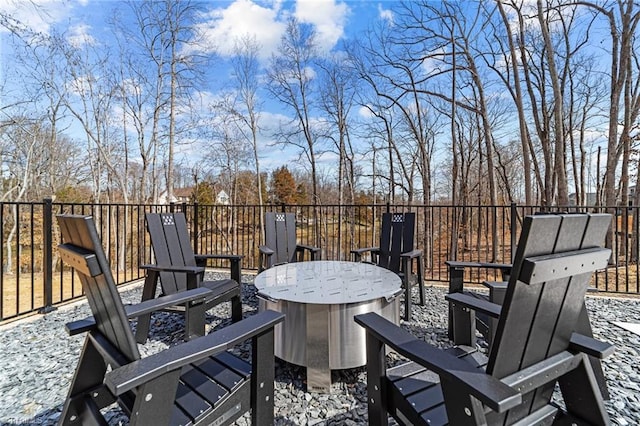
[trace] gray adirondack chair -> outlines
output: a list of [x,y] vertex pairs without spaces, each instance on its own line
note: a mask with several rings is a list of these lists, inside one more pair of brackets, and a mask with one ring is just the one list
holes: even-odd
[[[145,217],[156,263],[140,266],[147,271],[142,296],[142,302],[156,298],[158,281],[161,287],[161,295],[169,295],[178,294],[189,289],[201,287],[210,290],[205,303],[207,309],[224,302],[231,301],[231,316],[233,321],[239,321],[242,317],[241,294],[241,261],[243,256],[237,255],[215,254],[195,255],[192,247],[184,213],[147,213]],[[230,266],[230,279],[208,281],[203,279],[207,259],[223,259],[228,261]],[[205,328],[204,315],[194,315],[181,304],[164,310],[185,313],[188,331],[187,338],[204,335]],[[136,332],[136,339],[140,344],[146,340],[150,324],[150,314],[139,317]]]
[[297,243],[296,222],[294,213],[287,213],[267,212],[265,215],[265,244],[259,247],[259,272],[279,264],[295,262],[304,260],[306,253],[309,260],[320,260],[321,249],[317,247]]
[[[574,424],[604,425],[610,424],[601,393],[587,354],[602,358],[613,352],[613,346],[575,332],[588,285],[594,271],[606,266],[611,250],[600,248],[611,219],[609,215],[547,215],[549,216],[526,216],[493,343],[487,357],[470,347],[458,346],[445,351],[414,338],[411,334],[375,314],[358,315],[354,319],[367,330],[367,380],[369,423],[373,425],[386,425],[390,414],[401,424],[424,425],[487,425]],[[409,359],[409,363],[385,369],[385,345]],[[477,299],[455,292],[446,298],[476,310]],[[557,382],[564,408],[551,399]]]
[[419,288],[419,303],[424,306],[423,266],[422,251],[415,248],[414,240],[415,226],[415,213],[411,212],[397,213],[384,212],[382,218],[379,246],[355,249],[351,251],[354,261],[361,261],[364,254],[368,252],[371,256],[371,262],[392,271],[401,277],[405,293],[404,301],[405,305],[404,320],[409,320],[411,313],[411,283],[413,279],[413,261],[417,263],[416,281]]
[[[142,359],[127,319],[127,313],[121,301],[92,218],[88,216],[65,215],[57,217],[64,243],[59,246],[60,255],[64,262],[74,268],[79,277],[94,317],[66,324],[70,334],[86,333],[85,343],[59,421],[61,425],[90,425],[107,424],[100,409],[117,402],[133,424],[151,425],[230,424],[250,409],[253,425],[273,424],[274,357],[273,348],[273,327],[283,319],[283,315],[272,311],[266,311],[231,325],[221,330],[165,350]],[[252,345],[251,365],[227,351],[250,338]],[[160,309],[166,301],[159,297],[136,307],[136,314]],[[182,293],[192,293],[195,300],[202,306],[209,290],[199,288]]]

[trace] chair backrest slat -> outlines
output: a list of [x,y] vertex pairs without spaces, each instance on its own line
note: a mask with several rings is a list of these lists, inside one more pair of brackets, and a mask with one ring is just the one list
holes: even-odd
[[61,215],[57,217],[64,244],[60,246],[60,251],[67,252],[66,256],[75,257],[76,261],[84,258],[87,264],[83,267],[76,270],[81,282],[98,329],[109,341],[113,345],[118,348],[125,357],[132,361],[139,359],[140,355],[121,300],[92,217],[88,216],[68,215]]
[[[176,213],[146,213],[147,228],[149,233],[154,254],[157,264],[164,266],[168,265],[177,266],[196,266],[195,257],[189,236],[186,220],[183,213],[180,212]],[[166,295],[178,293],[187,289],[187,277],[185,273],[160,272],[160,280],[163,291]]]

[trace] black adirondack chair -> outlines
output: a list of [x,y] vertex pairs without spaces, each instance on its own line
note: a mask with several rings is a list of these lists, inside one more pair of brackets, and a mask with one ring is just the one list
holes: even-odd
[[[143,302],[156,297],[158,280],[161,286],[161,295],[169,295],[178,294],[186,290],[201,287],[210,290],[205,303],[205,310],[224,302],[230,301],[232,322],[239,321],[242,317],[241,292],[241,264],[242,256],[217,254],[196,255],[192,248],[184,213],[146,213],[146,220],[156,264],[140,266],[147,271],[142,296]],[[163,310],[183,312],[187,323],[187,338],[204,335],[205,329],[204,314],[195,314],[189,309],[185,309],[185,305],[177,305]],[[203,278],[207,259],[222,259],[230,261],[230,279],[212,281],[204,281]],[[150,313],[139,317],[136,332],[136,339],[140,344],[146,340],[150,325]]]
[[363,248],[351,251],[354,261],[361,261],[363,254],[369,252],[373,263],[397,273],[401,277],[405,291],[404,304],[405,302],[404,320],[409,320],[411,313],[411,283],[413,276],[413,261],[417,263],[417,282],[419,289],[420,305],[424,304],[423,268],[422,251],[415,248],[414,242],[415,220],[415,213],[411,212],[399,213],[391,213],[387,212],[382,214],[382,225],[380,235],[380,246]]
[[[604,425],[610,422],[587,354],[602,358],[613,352],[613,346],[574,332],[592,272],[606,266],[611,250],[600,248],[610,222],[609,215],[526,216],[493,343],[487,357],[470,347],[458,346],[446,351],[432,346],[373,313],[355,316],[355,321],[367,329],[367,380],[369,420],[370,425],[387,425],[389,413],[401,424],[424,425],[485,425],[578,424]],[[385,368],[385,345],[411,361],[390,369]],[[469,303],[470,309],[476,309],[475,298],[457,293],[446,296],[459,304]],[[557,382],[565,408],[561,408],[551,399]]]
[[321,249],[317,247],[297,243],[295,213],[285,213],[267,212],[265,215],[265,244],[259,247],[259,272],[269,268],[275,265],[300,261],[305,260],[305,254],[308,254],[309,260],[320,260]]
[[[476,330],[484,337],[487,343],[491,345],[498,322],[500,307],[495,305],[502,305],[506,292],[508,280],[512,269],[512,264],[499,263],[446,261],[449,271],[449,293],[463,293],[467,296],[477,298],[476,304],[480,307],[476,309],[469,309],[466,305],[457,304],[452,299],[449,304],[449,317],[448,330],[449,338],[457,345],[475,346],[477,337]],[[495,270],[504,281],[487,281],[483,283],[489,290],[488,295],[470,290],[464,288],[464,276],[465,270],[474,268]],[[610,396],[605,380],[601,362],[597,357],[590,356],[590,360],[603,397],[608,400]],[[585,302],[583,304],[580,317],[576,326],[576,332],[589,337],[594,337]],[[545,213],[539,212],[534,215],[540,215]],[[491,302],[488,305],[485,301]]]
[[[93,221],[92,217],[67,215],[57,217],[64,243],[59,246],[61,259],[77,271],[93,314],[93,320],[70,323],[66,326],[71,335],[87,332],[85,342],[59,421],[60,425],[107,425],[100,409],[117,402],[133,424],[149,425],[230,424],[250,409],[253,425],[273,424],[274,357],[273,348],[273,326],[283,320],[283,315],[272,311],[265,311],[210,334],[170,348],[148,357],[141,358]],[[231,354],[228,349],[248,339],[252,340],[251,364]],[[157,310],[163,299],[152,299],[138,308],[139,312]],[[200,293],[201,305],[208,290],[196,289],[189,292]]]

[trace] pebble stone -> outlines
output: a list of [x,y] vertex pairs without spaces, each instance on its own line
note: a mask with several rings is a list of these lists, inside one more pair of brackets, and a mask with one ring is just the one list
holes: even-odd
[[[51,425],[57,422],[80,353],[84,336],[67,336],[64,326],[67,322],[87,317],[91,313],[86,303],[82,301],[62,306],[46,315],[36,315],[0,326],[0,425]],[[331,394],[306,393],[305,368],[276,360],[275,403],[275,425],[367,425],[366,388],[366,373],[364,367],[352,369],[332,371]],[[614,425],[627,425],[640,424],[640,370],[638,366],[638,353],[640,349],[640,336],[615,326],[611,321],[640,322],[640,299],[635,298],[589,296],[587,302],[595,337],[616,344],[616,352],[603,361],[611,396],[606,406]],[[439,347],[451,346],[446,335],[447,307],[444,297],[446,290],[440,286],[427,286],[425,306],[414,305],[410,322],[402,322],[402,326],[419,338]],[[143,357],[182,342],[184,321],[179,314],[157,313],[152,318],[151,334],[147,342],[139,347]],[[243,275],[243,307],[245,317],[258,311],[252,274]],[[228,324],[229,304],[222,304],[208,311],[208,326],[214,331]],[[109,425],[126,425],[127,419],[116,405],[104,409]],[[120,289],[124,303],[136,303],[140,299],[141,285],[135,284]],[[250,352],[249,343],[236,349],[239,355],[248,358]],[[242,426],[250,424],[250,415],[246,414],[235,423]],[[208,272],[210,278],[222,277],[219,273]],[[389,360],[393,363],[402,362],[392,356]]]

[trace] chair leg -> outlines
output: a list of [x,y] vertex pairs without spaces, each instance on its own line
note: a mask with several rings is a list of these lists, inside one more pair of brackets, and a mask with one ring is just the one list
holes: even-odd
[[475,311],[465,308],[457,306],[453,303],[449,303],[449,308],[453,319],[450,322],[451,334],[449,338],[452,340],[455,345],[465,345],[474,347],[476,343],[476,336],[475,332],[476,328],[476,318]]
[[405,305],[404,318],[402,318],[406,321],[409,321],[411,317],[411,307],[412,303],[411,298],[411,291],[410,284],[408,280],[407,274],[405,274],[403,279],[404,281],[403,286],[404,284],[405,292],[405,299],[404,303]]
[[[463,292],[464,272],[464,267],[449,266],[449,293],[459,292]],[[454,318],[454,314],[450,303],[449,308],[448,335],[449,339],[453,341],[454,339],[454,330],[453,326]]]
[[252,370],[253,370],[251,382],[251,424],[256,425],[272,425],[274,421],[274,402],[273,397],[275,376],[274,355],[274,332],[272,327],[271,329],[257,336],[253,337],[252,342]]
[[367,332],[366,339],[367,365],[366,364],[367,376],[367,391],[368,421],[369,425],[376,426],[388,426],[388,415],[386,409],[386,396],[384,393],[387,391],[383,382],[386,371],[385,346],[382,342]]
[[[153,299],[157,289],[157,283],[159,276],[159,271],[150,271],[146,274],[142,295],[142,302]],[[146,314],[138,317],[137,322],[135,338],[137,343],[142,344],[146,342],[149,332],[150,326],[151,314]]]
[[[87,335],[80,357],[68,395],[65,401],[58,425],[69,425],[76,424],[83,414],[88,412],[87,399],[91,400],[90,391],[98,389],[102,386],[107,367],[102,357]],[[94,399],[101,402],[104,398],[103,406],[109,405],[115,401],[115,398],[104,396]],[[95,424],[100,424],[97,419]]]
[[412,305],[411,296],[411,260],[405,257],[401,259],[402,284],[405,290],[405,310],[403,320],[408,321],[411,317],[411,303]]
[[423,265],[422,256],[420,256],[416,258],[417,262],[417,282],[419,287],[420,297],[420,305],[424,306],[425,302],[425,293],[423,277]]
[[241,320],[242,320],[242,308],[241,297],[240,295],[232,297],[231,299],[232,321],[233,322],[237,322]]
[[185,340],[188,340],[205,335],[205,327],[206,303],[189,304],[186,305],[185,314]]
[[136,342],[140,344],[144,344],[148,337],[150,326],[151,314],[146,314],[138,317],[137,320],[136,331],[135,336]]
[[595,425],[603,425],[607,424],[608,417],[600,389],[589,359],[587,355],[583,353],[583,359],[578,367],[559,378],[558,380],[568,414],[579,413],[578,417],[583,420]]
[[[590,363],[601,393],[604,400],[610,400],[610,395],[603,369],[601,360],[593,356],[589,356]],[[586,307],[586,303],[584,303],[576,326],[576,332],[577,332],[589,337],[593,337],[592,327],[588,316],[588,312]]]

